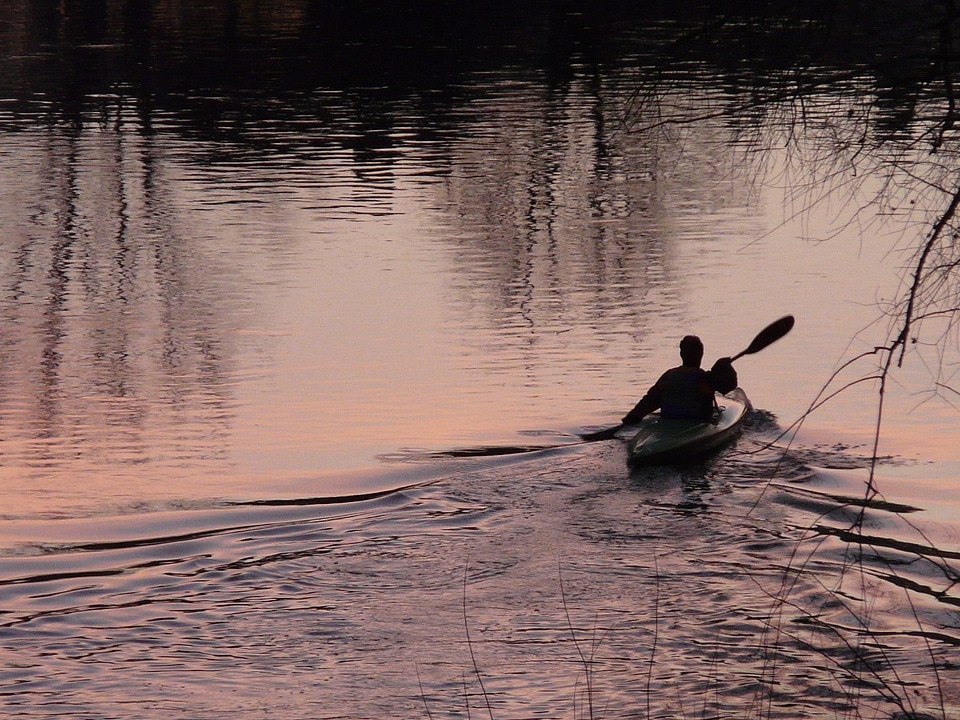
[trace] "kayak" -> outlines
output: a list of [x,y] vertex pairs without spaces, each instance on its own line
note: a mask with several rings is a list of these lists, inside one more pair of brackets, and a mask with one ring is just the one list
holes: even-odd
[[737,436],[750,405],[748,398],[739,387],[725,395],[716,393],[716,408],[711,422],[660,418],[657,414],[650,416],[641,423],[637,432],[628,442],[628,464],[633,465],[671,463],[695,458],[719,447]]

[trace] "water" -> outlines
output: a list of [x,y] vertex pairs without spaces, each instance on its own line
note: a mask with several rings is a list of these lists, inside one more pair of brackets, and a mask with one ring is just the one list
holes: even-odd
[[[61,19],[61,38],[36,39],[30,19],[11,23],[8,59],[34,81],[28,90],[9,69],[0,114],[0,455],[0,691],[9,717],[196,718],[464,717],[468,712],[499,717],[889,717],[899,710],[957,713],[959,678],[957,416],[947,402],[918,403],[931,378],[920,361],[907,363],[888,399],[877,476],[881,497],[865,499],[877,388],[858,387],[811,416],[793,439],[779,434],[801,416],[843,358],[884,339],[876,301],[894,292],[902,260],[885,234],[838,226],[836,206],[791,215],[791,195],[777,182],[787,154],[765,156],[767,174],[721,121],[707,119],[659,142],[617,129],[634,87],[633,56],[611,41],[605,62],[594,66],[575,53],[557,70],[555,52],[495,33],[452,66],[426,62],[412,70],[373,68],[385,47],[412,55],[390,32],[343,43],[354,63],[337,70],[305,54],[315,7],[289,2],[262,26],[239,12],[239,47],[195,30],[170,31],[171,17]],[[675,363],[678,337],[693,330],[704,338],[708,359],[741,351],[764,325],[788,312],[798,319],[789,337],[736,365],[756,409],[732,451],[689,466],[627,471],[622,441],[582,444],[575,433],[618,420],[662,369]],[[154,42],[146,65],[127,35],[140,21]],[[715,101],[708,76],[695,96],[677,93],[677,104]],[[433,27],[429,57],[451,54],[449,38]],[[502,456],[473,450],[518,446],[544,449]]]

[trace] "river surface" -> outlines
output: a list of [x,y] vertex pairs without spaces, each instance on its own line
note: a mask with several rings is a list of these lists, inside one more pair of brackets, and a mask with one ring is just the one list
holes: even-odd
[[[859,384],[795,426],[842,361],[887,339],[880,303],[897,292],[903,234],[883,207],[867,222],[847,223],[835,201],[797,209],[785,151],[756,159],[714,118],[651,141],[618,125],[635,89],[635,58],[625,51],[616,64],[570,63],[560,77],[523,63],[464,70],[429,87],[336,84],[228,91],[203,85],[166,88],[147,104],[141,85],[78,90],[68,109],[56,89],[12,90],[0,102],[0,696],[5,717],[134,718],[639,717],[891,717],[898,713],[960,714],[960,462],[960,422],[951,404],[930,395],[930,366],[911,354],[886,398],[874,497],[867,492],[878,388]],[[741,384],[755,405],[743,434],[728,451],[692,465],[628,471],[623,440],[581,443],[576,433],[617,422],[663,369],[677,363],[678,339],[691,331],[704,338],[707,361],[743,350],[762,327],[789,312],[797,327],[777,344],[737,362]],[[8,51],[8,73],[47,63],[57,44],[28,45]],[[97,58],[72,78],[118,62],[113,44],[73,49]],[[693,68],[705,99],[714,93],[710,75]]]

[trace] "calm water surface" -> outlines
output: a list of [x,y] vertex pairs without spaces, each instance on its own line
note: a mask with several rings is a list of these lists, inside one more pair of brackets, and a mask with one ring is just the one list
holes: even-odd
[[[811,417],[790,444],[779,434],[801,416],[841,360],[884,339],[875,302],[894,292],[902,259],[884,233],[866,236],[854,224],[819,244],[836,224],[835,206],[794,215],[775,177],[785,158],[774,155],[764,176],[719,122],[706,121],[653,148],[644,136],[615,131],[632,87],[628,73],[573,67],[565,83],[517,67],[468,74],[446,92],[444,113],[431,112],[429,95],[319,88],[254,99],[243,117],[228,103],[203,134],[171,107],[149,112],[122,91],[83,98],[77,123],[51,123],[44,94],[0,106],[0,611],[1,695],[11,717],[194,718],[461,717],[490,703],[497,717],[673,717],[889,717],[899,710],[960,712],[958,561],[960,538],[956,413],[942,401],[921,403],[930,378],[919,361],[900,372],[886,415],[878,474],[882,497],[864,503],[876,388],[854,390]],[[741,382],[757,408],[733,452],[690,467],[627,472],[622,441],[577,444],[576,431],[616,421],[676,355],[677,341],[688,331],[702,335],[709,359],[741,351],[763,326],[790,312],[797,328],[777,345],[738,362]],[[502,445],[546,448],[519,456],[452,458],[449,451]],[[216,107],[223,99],[210,92],[183,100]],[[361,102],[371,117],[356,125]]]

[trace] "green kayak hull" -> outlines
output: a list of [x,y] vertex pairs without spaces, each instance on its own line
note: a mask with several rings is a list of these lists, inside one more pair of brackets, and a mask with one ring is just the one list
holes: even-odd
[[737,436],[750,405],[744,392],[738,388],[725,395],[716,394],[718,410],[715,414],[712,422],[701,422],[685,420],[663,419],[656,415],[650,416],[641,423],[637,432],[628,442],[628,463],[633,466],[651,464],[674,463],[696,458],[721,446]]

